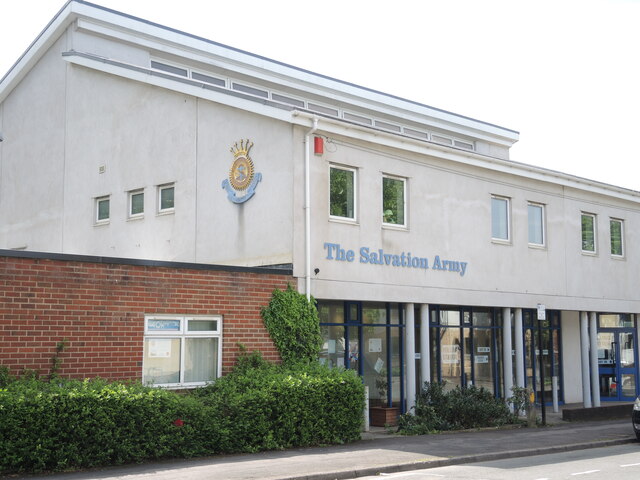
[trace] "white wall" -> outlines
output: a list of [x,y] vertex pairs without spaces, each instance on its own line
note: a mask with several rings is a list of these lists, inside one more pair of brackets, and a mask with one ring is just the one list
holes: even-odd
[[[318,298],[384,299],[390,301],[534,308],[538,302],[550,309],[631,312],[640,310],[640,302],[634,289],[633,272],[640,268],[640,258],[634,244],[640,232],[640,209],[638,204],[587,193],[567,192],[566,187],[440,160],[432,156],[423,156],[379,148],[375,151],[369,146],[334,136],[332,146],[323,156],[312,158],[313,210],[312,245],[313,267],[321,270],[314,278],[312,293]],[[328,175],[331,162],[358,169],[358,221],[352,224],[328,220]],[[408,226],[405,230],[383,227],[381,219],[382,173],[406,177],[408,182]],[[512,238],[508,245],[491,241],[491,194],[502,195],[511,198]],[[360,247],[392,254],[409,253],[429,259],[429,270],[375,265],[358,261]],[[546,204],[547,245],[543,249],[528,246],[527,201]],[[598,213],[598,238],[601,249],[596,257],[581,254],[580,209]],[[608,217],[625,219],[627,252],[625,260],[612,259],[609,253]],[[465,275],[431,269],[436,255],[442,259],[467,262]],[[354,262],[343,262],[327,259],[326,241],[354,251]],[[296,243],[296,259],[302,259],[302,242]],[[298,216],[296,239],[302,238],[303,229]],[[300,275],[303,262],[299,260],[294,274]]]

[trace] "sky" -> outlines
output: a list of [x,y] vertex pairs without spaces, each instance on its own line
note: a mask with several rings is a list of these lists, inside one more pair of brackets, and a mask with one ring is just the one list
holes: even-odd
[[[95,0],[97,4],[301,68],[521,132],[520,139],[511,149],[512,160],[634,190],[640,189],[640,127],[640,0],[365,0],[325,0],[316,3],[299,0]],[[65,0],[2,0],[0,19],[0,78],[5,74],[64,4]]]

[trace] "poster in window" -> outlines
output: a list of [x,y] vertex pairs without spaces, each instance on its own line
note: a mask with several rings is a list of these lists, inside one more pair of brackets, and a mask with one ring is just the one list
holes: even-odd
[[172,339],[149,339],[149,358],[171,358],[171,353]]

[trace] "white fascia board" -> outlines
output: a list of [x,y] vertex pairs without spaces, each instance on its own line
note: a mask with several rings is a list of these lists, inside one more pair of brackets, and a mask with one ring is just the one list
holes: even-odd
[[245,99],[240,96],[218,91],[214,89],[205,89],[199,86],[186,83],[167,78],[163,75],[143,71],[140,67],[133,65],[127,68],[80,55],[71,54],[63,56],[64,60],[70,63],[124,78],[192,96],[264,116],[283,121],[291,124],[291,111],[287,109],[279,109],[259,101]]
[[226,69],[267,82],[329,98],[340,103],[346,103],[386,115],[403,118],[430,127],[508,147],[516,143],[520,135],[515,131],[396,97],[293,67],[285,64],[180,32],[110,12],[97,11],[101,14],[78,19],[78,28],[87,31],[176,56]]
[[577,190],[593,193],[631,202],[640,205],[640,192],[587,179],[544,168],[513,161],[482,155],[472,152],[458,150],[453,148],[369,128],[327,117],[322,117],[309,112],[295,110],[292,114],[294,118],[294,123],[305,128],[311,128],[314,119],[318,119],[318,131],[339,135],[371,143],[420,154],[432,156],[453,162],[468,165],[552,184],[573,188]]

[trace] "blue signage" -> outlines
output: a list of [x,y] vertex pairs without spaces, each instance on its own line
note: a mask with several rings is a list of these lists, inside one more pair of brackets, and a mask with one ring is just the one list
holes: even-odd
[[[368,247],[361,247],[358,251],[357,256],[359,263],[384,266],[428,270],[427,269],[457,273],[463,277],[467,271],[468,263],[455,260],[443,259],[437,254],[430,263],[427,257],[416,256],[411,254],[411,252],[391,253],[387,252],[382,249],[371,249]],[[350,263],[356,261],[356,253],[354,250],[342,248],[341,244],[325,242],[324,247],[327,253],[325,259],[329,260],[349,262]]]

